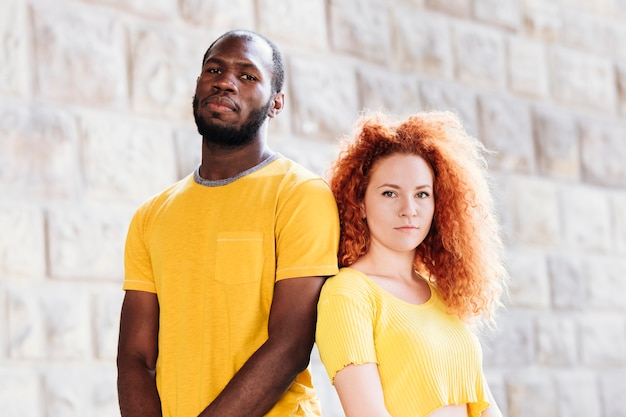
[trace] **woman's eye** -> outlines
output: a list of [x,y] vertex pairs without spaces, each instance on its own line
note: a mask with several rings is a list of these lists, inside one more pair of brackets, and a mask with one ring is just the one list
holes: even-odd
[[393,197],[395,196],[395,192],[393,191],[385,191],[381,194],[384,196],[389,197]]
[[421,199],[426,198],[429,196],[429,193],[428,193],[424,191],[418,193],[417,192],[416,197]]

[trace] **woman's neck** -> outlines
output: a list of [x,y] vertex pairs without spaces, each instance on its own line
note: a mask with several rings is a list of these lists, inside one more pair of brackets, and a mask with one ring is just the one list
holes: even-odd
[[415,251],[405,252],[382,251],[375,248],[371,248],[368,252],[351,265],[352,268],[371,276],[385,276],[396,277],[408,280],[412,280],[414,276],[414,263]]

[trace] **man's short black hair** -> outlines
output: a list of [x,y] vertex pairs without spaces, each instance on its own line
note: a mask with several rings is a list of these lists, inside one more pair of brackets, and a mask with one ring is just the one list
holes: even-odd
[[223,38],[231,36],[245,39],[251,41],[257,39],[264,41],[272,50],[272,59],[273,63],[272,74],[272,87],[275,93],[282,91],[285,74],[285,69],[281,53],[276,45],[266,37],[256,32],[248,30],[232,30],[223,34],[214,41],[208,48],[203,57],[202,64],[204,66],[206,60],[211,50],[216,43]]

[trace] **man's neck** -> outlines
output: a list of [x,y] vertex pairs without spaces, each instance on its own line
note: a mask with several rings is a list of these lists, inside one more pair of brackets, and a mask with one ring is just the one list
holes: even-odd
[[207,146],[203,141],[202,150],[202,160],[199,173],[202,178],[209,180],[221,180],[230,178],[259,164],[269,157],[274,153],[263,143],[255,143],[239,148],[228,148],[212,146]]

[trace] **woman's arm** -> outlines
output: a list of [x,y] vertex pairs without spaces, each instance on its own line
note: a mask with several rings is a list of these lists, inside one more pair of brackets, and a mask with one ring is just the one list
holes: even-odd
[[334,384],[346,416],[347,417],[392,417],[385,407],[382,387],[378,370],[377,364],[373,363],[367,363],[359,365],[349,365],[337,372],[334,380]]
[[486,392],[488,401],[491,405],[481,413],[482,417],[503,417],[501,411],[496,403],[492,393],[491,392],[488,385],[486,383],[487,394]]

